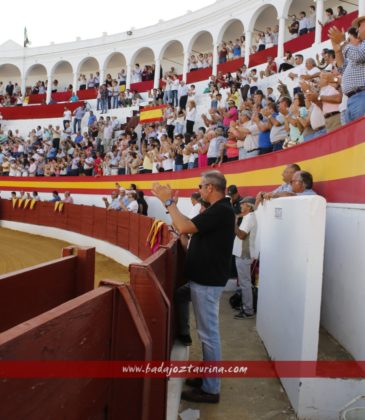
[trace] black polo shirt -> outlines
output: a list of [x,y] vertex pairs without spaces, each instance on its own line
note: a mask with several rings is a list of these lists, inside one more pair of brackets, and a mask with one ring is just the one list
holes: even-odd
[[230,274],[230,267],[233,245],[235,234],[235,215],[232,207],[229,198],[223,198],[212,205],[205,211],[191,219],[199,231],[192,236],[189,246],[185,263],[185,278],[190,281],[203,285],[210,286],[225,286]]

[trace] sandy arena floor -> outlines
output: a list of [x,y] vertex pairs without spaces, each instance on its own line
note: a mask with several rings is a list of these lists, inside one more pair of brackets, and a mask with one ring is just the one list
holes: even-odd
[[[62,241],[2,228],[0,228],[0,274],[4,274],[9,272],[18,270],[45,262],[61,257],[62,248],[70,245],[69,243]],[[98,253],[96,255],[96,265],[95,286],[97,286],[100,280],[105,279],[114,280],[122,282],[129,281],[129,272],[127,267],[124,267],[116,262]]]

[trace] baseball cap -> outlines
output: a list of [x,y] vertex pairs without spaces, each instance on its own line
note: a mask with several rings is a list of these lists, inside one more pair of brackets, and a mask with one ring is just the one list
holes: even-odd
[[239,192],[238,191],[238,190],[236,185],[231,185],[229,186],[228,186],[227,190],[227,194],[231,196]]

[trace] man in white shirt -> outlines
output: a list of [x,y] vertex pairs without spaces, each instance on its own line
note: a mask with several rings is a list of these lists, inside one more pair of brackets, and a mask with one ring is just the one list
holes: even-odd
[[188,87],[185,82],[184,80],[181,80],[179,84],[178,93],[179,105],[180,109],[185,109],[186,107],[188,96]]
[[299,22],[299,34],[300,36],[306,34],[308,31],[308,21],[306,15],[307,14],[303,11],[301,11],[299,17],[300,15]]
[[311,58],[307,58],[305,62],[305,68],[303,74],[301,74],[300,78],[301,80],[310,81],[314,81],[319,78],[321,72],[316,65],[315,59]]
[[193,207],[192,208],[188,216],[189,219],[192,219],[199,214],[201,209],[201,205],[199,201],[201,197],[199,192],[194,192],[191,196],[191,202]]
[[242,221],[239,227],[236,226],[235,231],[236,235],[233,248],[233,255],[235,255],[238,278],[242,293],[242,308],[238,314],[233,318],[238,319],[248,319],[254,317],[253,299],[251,277],[251,265],[253,261],[257,256],[255,253],[255,241],[257,229],[257,223],[254,211],[255,205],[255,197],[246,197],[240,200]]
[[134,68],[132,71],[132,83],[138,83],[142,81],[142,69],[141,69],[139,64],[137,63],[136,63]]
[[63,120],[63,125],[65,130],[66,128],[66,123],[67,123],[71,124],[72,116],[72,114],[70,110],[66,107],[64,107]]
[[294,95],[301,90],[299,86],[300,76],[304,74],[306,70],[305,66],[303,62],[303,55],[299,54],[295,54],[295,68],[288,75],[291,80],[295,81],[295,85],[293,85],[293,93]]
[[258,140],[259,130],[256,124],[251,120],[252,114],[250,110],[245,110],[240,113],[239,121],[231,125],[230,129],[238,139],[237,144],[238,149],[239,147],[239,160],[249,158],[258,155],[259,150],[258,145]]

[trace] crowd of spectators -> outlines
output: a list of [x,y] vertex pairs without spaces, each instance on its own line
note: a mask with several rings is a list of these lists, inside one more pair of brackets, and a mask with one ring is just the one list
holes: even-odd
[[[278,72],[286,72],[276,87],[260,88],[260,78],[266,78],[276,72],[276,65],[272,58],[268,58],[268,67],[258,75],[256,69],[249,69],[244,65],[234,74],[211,76],[205,92],[210,96],[210,105],[206,112],[198,111],[198,102],[194,85],[188,86],[178,78],[173,68],[162,77],[166,89],[150,91],[150,101],[154,104],[166,103],[162,122],[144,125],[140,134],[132,129],[121,131],[121,124],[115,116],[96,116],[90,108],[78,107],[73,113],[65,107],[62,126],[37,127],[23,138],[18,131],[1,134],[0,168],[2,175],[21,176],[95,176],[166,172],[208,166],[220,166],[223,162],[245,159],[296,145],[332,131],[349,121],[365,113],[349,114],[346,105],[347,97],[352,101],[362,94],[365,88],[362,71],[363,65],[351,57],[358,51],[362,52],[365,35],[363,27],[365,20],[356,20],[355,27],[349,29],[346,41],[342,32],[333,27],[330,34],[334,49],[323,49],[321,56],[305,58],[300,54],[292,55],[288,52]],[[106,94],[98,99],[98,107],[105,111],[117,104]],[[114,81],[108,73],[106,80],[98,89],[105,92],[117,82],[118,89],[125,80]],[[139,98],[125,98],[124,106],[138,104]],[[290,89],[284,80],[290,80]]]
[[[148,205],[144,197],[144,191],[138,190],[136,184],[131,184],[129,189],[127,190],[118,183],[115,183],[115,189],[111,194],[110,202],[107,197],[103,197],[102,199],[108,211],[112,210],[117,211],[128,211],[145,215],[148,215]],[[37,201],[41,201],[40,194],[36,191],[26,193],[25,191],[20,191],[18,196],[14,190],[10,195],[10,200],[18,199],[23,200],[28,199]],[[57,190],[52,192],[51,199],[44,200],[50,202],[57,202],[59,201],[65,203],[74,204],[74,200],[69,191],[64,191],[64,198],[62,198]]]

